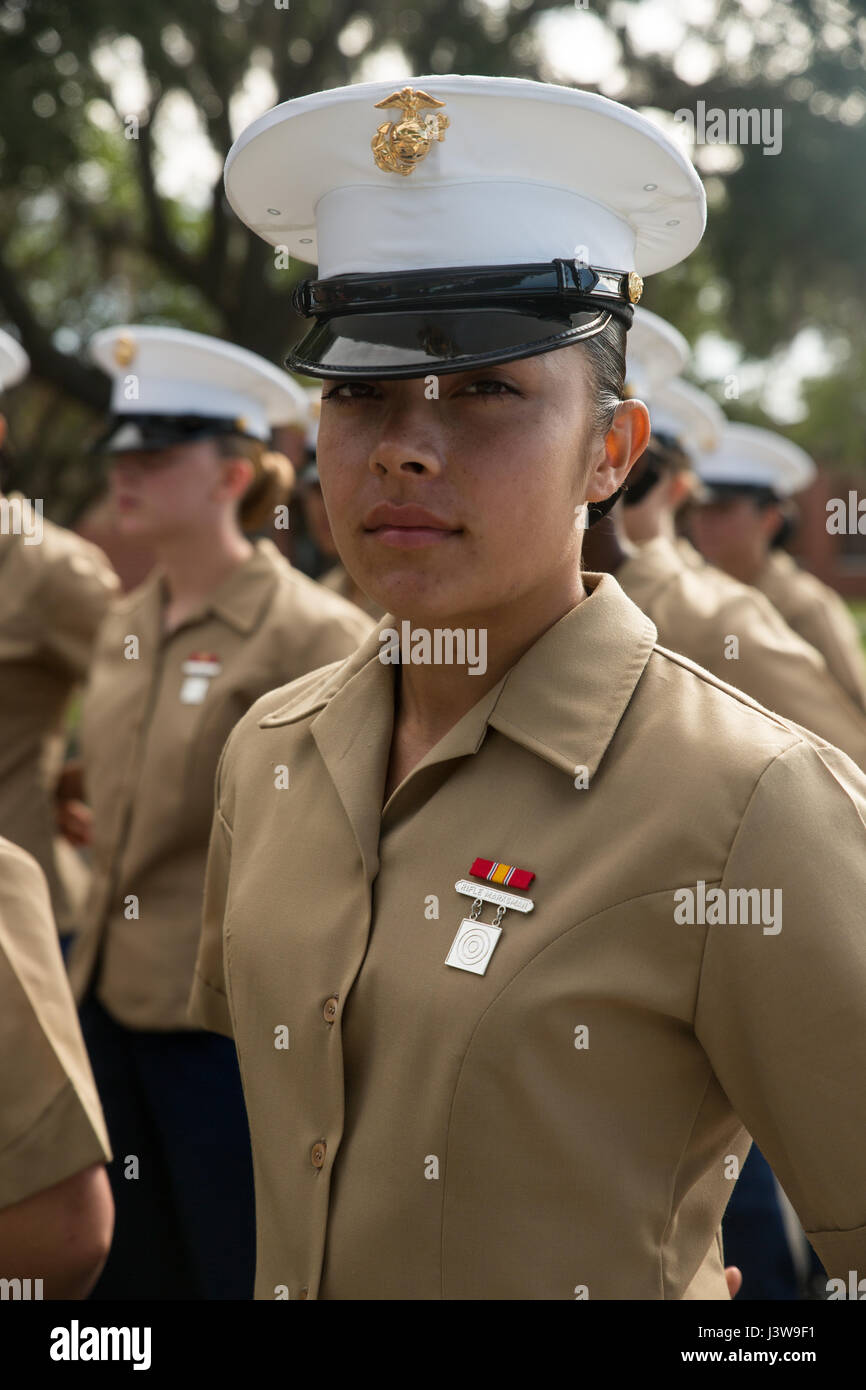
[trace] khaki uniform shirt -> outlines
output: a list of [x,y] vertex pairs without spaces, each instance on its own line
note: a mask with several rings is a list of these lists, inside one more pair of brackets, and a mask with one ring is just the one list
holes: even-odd
[[[866,933],[866,779],[843,754],[770,714],[683,658],[655,646],[656,629],[607,574],[583,576],[591,595],[551,628],[435,746],[381,807],[393,722],[393,667],[381,664],[375,632],[348,661],[261,699],[234,730],[221,761],[192,1015],[236,1040],[251,1130],[259,1230],[256,1296],[337,1299],[727,1299],[719,1223],[752,1134],[780,1177],[830,1274],[866,1267]],[[507,912],[485,975],[444,964],[470,900],[454,890],[477,856],[533,871],[531,913]],[[678,924],[675,891],[717,888],[781,890],[783,926]],[[274,764],[291,767],[291,787],[276,789]]]
[[[687,567],[698,570],[707,569],[712,569],[706,562],[703,557],[686,537],[678,536],[674,543],[681,558]],[[723,573],[714,569],[713,573]]]
[[[130,1028],[167,1030],[190,1027],[186,1010],[197,947],[216,765],[225,739],[240,716],[265,691],[352,652],[371,627],[369,618],[292,568],[269,540],[258,541],[255,552],[214,591],[203,609],[166,637],[162,629],[163,582],[159,573],[116,605],[101,630],[82,716],[82,747],[86,794],[94,816],[93,881],[82,932],[70,955],[70,975],[79,1000],[95,975],[97,997],[116,1020]],[[138,638],[138,658],[127,658],[131,638]]]
[[654,621],[660,643],[681,653],[782,716],[815,732],[842,749],[866,771],[866,716],[832,677],[822,656],[792,631],[764,595],[708,565],[689,569],[679,549],[664,537],[644,543],[615,572],[622,590]]
[[102,1113],[60,951],[45,877],[32,857],[5,840],[0,840],[0,1058],[0,1208],[5,1208],[112,1157]]
[[357,589],[343,565],[338,563],[322,575],[318,582],[332,591],[337,593],[353,602],[366,613],[377,621],[384,615],[384,610],[373,600]]
[[787,552],[773,551],[754,585],[772,602],[789,626],[822,654],[831,673],[852,699],[866,710],[866,665],[857,625],[844,602],[836,592],[799,566]]
[[36,858],[49,881],[55,918],[63,931],[70,926],[70,905],[55,854],[53,793],[63,756],[63,715],[74,686],[86,677],[97,629],[120,582],[101,551],[80,537],[43,519],[42,542],[28,543],[24,534],[0,533],[0,821],[0,834],[20,845]]

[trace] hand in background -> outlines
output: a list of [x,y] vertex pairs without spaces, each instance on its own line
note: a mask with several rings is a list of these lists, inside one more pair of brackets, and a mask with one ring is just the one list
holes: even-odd
[[64,767],[59,777],[55,791],[56,810],[55,815],[57,831],[76,848],[88,846],[92,839],[92,812],[84,801],[83,772],[80,762],[69,762]]

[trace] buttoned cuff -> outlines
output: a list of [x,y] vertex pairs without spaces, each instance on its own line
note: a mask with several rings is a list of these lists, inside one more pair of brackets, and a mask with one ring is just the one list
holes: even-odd
[[0,1210],[53,1186],[98,1163],[108,1162],[113,1156],[110,1149],[94,1128],[73,1084],[69,1081],[61,1089],[32,1127],[0,1152]]
[[200,974],[196,971],[187,1009],[187,1013],[192,1022],[209,1031],[219,1033],[230,1038],[234,1038],[233,1027],[226,996],[224,992],[204,979]]
[[847,1284],[850,1271],[856,1271],[858,1279],[866,1276],[866,1225],[847,1230],[805,1231],[807,1238],[814,1247],[829,1277],[843,1279]]

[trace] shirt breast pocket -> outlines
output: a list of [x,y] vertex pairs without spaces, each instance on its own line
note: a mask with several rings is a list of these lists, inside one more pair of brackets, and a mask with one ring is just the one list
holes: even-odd
[[[181,685],[181,697],[192,726],[185,760],[184,773],[187,791],[185,797],[196,805],[204,803],[212,810],[216,768],[224,745],[235,725],[259,695],[228,680],[212,680],[203,697],[198,698],[198,690],[187,687],[187,701],[183,701],[184,684]],[[193,674],[184,677],[184,683],[202,679]]]

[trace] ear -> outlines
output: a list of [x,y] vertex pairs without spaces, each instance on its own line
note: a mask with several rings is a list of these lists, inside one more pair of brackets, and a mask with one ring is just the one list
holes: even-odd
[[783,524],[784,518],[782,511],[777,505],[771,505],[761,510],[759,523],[760,531],[766,539],[772,540]]
[[651,429],[649,413],[646,406],[639,400],[629,400],[620,403],[616,409],[611,427],[604,438],[602,450],[591,468],[586,480],[586,501],[595,502],[604,500],[622,487],[633,465],[644,453],[649,442]]
[[251,461],[241,456],[220,459],[220,476],[218,486],[221,495],[224,499],[239,502],[249,488],[255,476],[255,469]]
[[670,507],[676,511],[691,497],[693,488],[692,476],[686,471],[673,472],[667,481],[667,500]]

